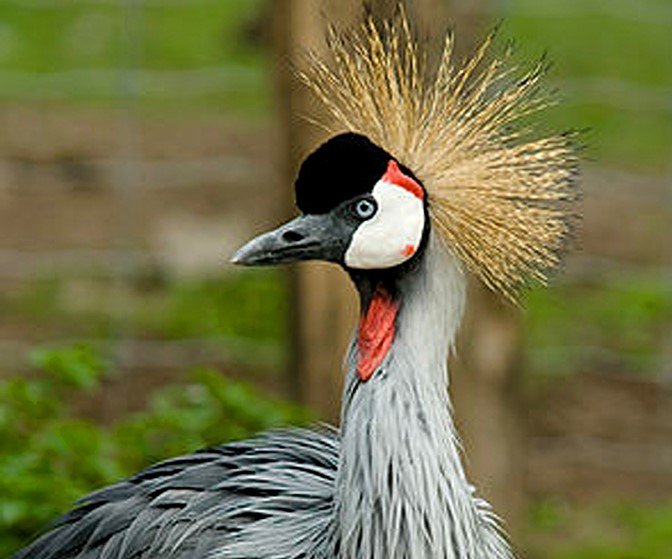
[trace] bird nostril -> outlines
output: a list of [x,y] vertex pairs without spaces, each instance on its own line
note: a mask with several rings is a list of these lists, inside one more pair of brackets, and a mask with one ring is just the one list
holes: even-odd
[[304,235],[295,231],[290,230],[282,233],[282,239],[289,243],[293,243],[301,241],[304,239]]

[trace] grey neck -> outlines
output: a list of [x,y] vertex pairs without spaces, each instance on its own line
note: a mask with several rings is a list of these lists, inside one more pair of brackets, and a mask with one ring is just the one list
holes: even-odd
[[392,559],[509,558],[508,548],[501,538],[486,503],[473,497],[473,489],[467,482],[461,462],[457,437],[450,413],[450,403],[447,391],[447,360],[462,316],[465,294],[465,279],[455,260],[440,244],[438,239],[430,237],[424,254],[416,267],[399,278],[396,295],[400,303],[393,344],[380,369],[366,382],[360,381],[356,373],[357,350],[354,341],[347,362],[347,374],[342,413],[342,451],[336,483],[336,557],[358,559],[386,557]]

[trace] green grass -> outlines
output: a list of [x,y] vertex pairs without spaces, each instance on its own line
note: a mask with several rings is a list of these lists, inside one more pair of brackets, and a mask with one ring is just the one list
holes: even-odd
[[280,343],[287,342],[285,318],[288,312],[288,296],[282,277],[282,272],[277,270],[254,270],[235,273],[223,279],[188,281],[171,281],[162,289],[156,291],[154,296],[143,296],[139,298],[137,307],[131,313],[132,326],[145,334],[169,338],[212,337],[230,337]]
[[[604,369],[624,373],[655,374],[662,369],[667,334],[672,326],[672,286],[662,278],[629,278],[621,280],[614,279],[595,285],[558,286],[551,290],[539,288],[529,293],[526,300],[525,332],[529,368],[532,374],[546,376]],[[594,348],[603,348],[611,352],[607,354],[594,351]]]
[[584,505],[576,505],[548,500],[535,502],[530,508],[525,539],[526,556],[533,559],[665,559],[672,556],[672,502],[638,503],[630,501]]
[[[267,111],[270,94],[267,54],[260,26],[265,0],[224,0],[219,2],[196,2],[192,5],[168,6],[152,3],[132,12],[125,12],[123,4],[70,3],[62,7],[55,1],[50,8],[30,8],[14,4],[0,4],[0,67],[3,71],[45,75],[56,72],[79,71],[94,71],[93,76],[77,74],[57,81],[53,90],[41,90],[29,79],[5,80],[0,86],[0,101],[55,100],[78,103],[120,103],[124,86],[120,68],[135,67],[143,70],[169,72],[225,67],[231,71],[206,79],[215,80],[216,86],[203,93],[198,87],[192,92],[195,78],[188,75],[167,81],[159,77],[152,83],[138,82],[138,94],[142,105],[187,106],[196,101],[209,107],[252,115]],[[95,74],[96,70],[113,70],[105,74]],[[177,91],[169,90],[173,83]]]
[[140,67],[149,69],[174,70],[216,66],[228,64],[245,65],[259,63],[263,56],[263,50],[255,38],[252,28],[265,4],[263,0],[224,0],[217,2],[162,6],[157,3],[151,3],[131,12],[126,11],[122,3],[99,4],[82,1],[79,5],[72,3],[60,7],[58,2],[51,3],[51,8],[33,9],[9,3],[0,6],[0,20],[3,24],[1,57],[3,69],[36,72],[50,72],[86,68],[116,68],[124,64],[129,48],[126,44],[128,34],[138,31],[140,42],[138,46]]
[[[502,38],[516,40],[521,60],[535,60],[545,53],[554,64],[549,79],[558,83],[564,102],[544,117],[549,126],[558,129],[590,129],[583,137],[589,158],[638,170],[662,172],[670,170],[669,153],[672,142],[672,115],[669,102],[672,81],[670,8],[667,0],[652,0],[614,5],[610,0],[513,0],[494,10],[491,19],[503,21]],[[130,19],[139,34],[137,65],[146,70],[171,71],[226,67],[232,71],[208,78],[215,87],[197,88],[199,78],[188,75],[181,79],[159,77],[139,84],[141,106],[146,110],[214,110],[251,116],[268,115],[271,99],[268,20],[269,0],[226,0],[167,6],[151,2]],[[55,1],[52,8],[26,8],[13,3],[0,4],[0,69],[5,71],[45,73],[82,69],[117,69],[136,62],[128,44],[129,26],[122,7],[112,4],[88,4],[60,6]],[[122,90],[121,77],[114,73],[101,77],[62,80],[47,90],[37,88],[34,82],[8,79],[0,83],[0,101],[56,101],[80,104],[119,103]],[[621,91],[611,81],[624,83],[627,91]],[[667,19],[656,20],[656,10],[666,14]]]
[[[44,338],[113,338],[119,335],[119,328],[139,338],[169,340],[193,339],[230,340],[247,340],[272,347],[280,355],[287,346],[288,291],[280,270],[258,269],[233,273],[221,278],[183,280],[172,278],[140,278],[128,288],[121,290],[110,280],[99,278],[66,279],[46,278],[32,281],[0,293],[0,313],[7,323],[30,329],[35,325]],[[656,374],[667,360],[665,335],[672,327],[672,287],[661,278],[634,277],[610,280],[605,283],[560,285],[550,289],[539,288],[528,293],[525,302],[525,343],[530,375],[546,378],[579,372],[605,370],[630,374]]]
[[[664,171],[670,169],[669,155],[672,144],[672,108],[669,101],[672,90],[672,65],[669,54],[672,47],[672,9],[666,0],[645,0],[635,3],[620,2],[616,5],[609,0],[512,0],[501,10],[504,26],[502,36],[515,39],[522,59],[532,59],[546,52],[553,65],[549,78],[558,81],[564,103],[549,112],[548,121],[554,127],[590,129],[584,138],[588,157],[609,163],[645,170]],[[638,15],[650,11],[667,13],[667,20],[656,21],[655,17],[640,22]],[[622,82],[627,89],[621,92],[615,82]]]
[[281,270],[259,269],[232,273],[221,278],[183,280],[163,277],[139,278],[128,287],[122,289],[108,278],[41,278],[4,290],[0,295],[0,314],[5,322],[20,328],[35,328],[40,332],[61,338],[112,338],[119,335],[119,328],[139,338],[160,339],[241,339],[265,343],[277,348],[283,348],[287,342],[286,318],[288,311],[288,294]]

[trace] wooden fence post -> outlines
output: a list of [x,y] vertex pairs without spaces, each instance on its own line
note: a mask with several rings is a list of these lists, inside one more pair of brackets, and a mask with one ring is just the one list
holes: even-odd
[[483,286],[479,280],[470,277],[468,305],[457,346],[457,353],[451,364],[452,380],[451,393],[455,404],[457,425],[465,447],[466,465],[469,475],[483,496],[489,500],[498,514],[504,518],[506,529],[514,538],[520,527],[524,501],[524,479],[525,449],[520,410],[518,383],[521,361],[521,335],[519,311]]
[[[321,263],[301,263],[288,272],[293,297],[291,323],[293,343],[290,376],[293,392],[299,401],[317,411],[321,418],[337,424],[339,416],[343,373],[342,361],[357,314],[357,297],[347,277],[332,265]],[[281,146],[278,151],[280,175],[289,195],[301,160],[321,142],[326,139],[323,132],[302,117],[315,114],[316,108],[307,92],[292,75],[292,70],[303,67],[306,49],[323,50],[327,22],[354,23],[362,12],[359,0],[331,0],[320,2],[313,0],[279,0],[274,2],[278,73],[276,81],[278,91]],[[292,210],[286,208],[286,215]],[[291,199],[293,193],[285,198]]]

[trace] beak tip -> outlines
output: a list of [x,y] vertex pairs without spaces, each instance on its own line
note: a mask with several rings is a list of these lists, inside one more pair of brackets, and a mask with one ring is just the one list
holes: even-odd
[[230,256],[228,260],[230,264],[237,265],[245,265],[246,263],[246,259],[245,261],[244,255],[241,250],[237,250],[232,256]]
[[256,238],[241,247],[229,258],[229,262],[234,265],[241,266],[253,266],[262,263],[261,258],[263,255],[263,244],[261,247],[258,242],[258,238]]

